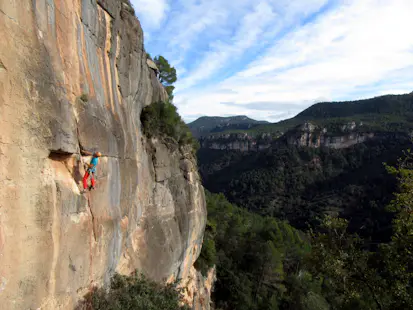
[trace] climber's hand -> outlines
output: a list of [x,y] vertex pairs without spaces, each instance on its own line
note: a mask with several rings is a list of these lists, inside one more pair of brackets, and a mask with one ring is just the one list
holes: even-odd
[[82,155],[89,155],[87,156],[94,155],[92,153],[85,150],[81,150]]

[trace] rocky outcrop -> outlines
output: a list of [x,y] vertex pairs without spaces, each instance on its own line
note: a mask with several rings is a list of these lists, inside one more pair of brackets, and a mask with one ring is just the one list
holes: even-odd
[[351,147],[356,144],[362,143],[372,139],[385,139],[393,137],[399,139],[408,139],[409,135],[404,132],[378,132],[358,130],[364,123],[357,124],[354,122],[339,125],[335,132],[330,132],[325,128],[320,128],[311,123],[307,122],[280,135],[265,133],[257,135],[252,135],[248,133],[241,133],[233,134],[227,133],[210,135],[204,138],[200,138],[200,144],[202,148],[218,150],[235,150],[243,152],[259,151],[271,148],[277,148],[283,145],[292,145],[315,148],[325,147],[338,149]]
[[[200,251],[206,218],[204,194],[191,151],[155,140],[148,141],[142,134],[140,120],[141,109],[153,102],[167,98],[167,94],[146,62],[142,29],[126,3],[113,0],[40,0],[32,1],[11,0],[0,2],[0,34],[2,41],[0,52],[0,256],[0,303],[4,309],[72,309],[77,302],[92,286],[107,284],[115,271],[126,274],[137,268],[153,279],[163,281],[173,278],[187,279],[193,272],[192,266]],[[96,189],[85,194],[79,192],[85,164],[90,158],[79,156],[80,147],[90,151],[99,150],[103,155],[98,166]]]
[[304,146],[314,148],[325,147],[338,149],[343,148],[347,148],[353,145],[364,142],[375,137],[375,133],[370,132],[366,133],[352,133],[344,135],[332,136],[327,136],[321,133],[313,134],[306,132],[296,135],[292,135],[288,137],[288,144],[293,145]]
[[211,134],[214,134],[230,130],[246,130],[261,124],[267,124],[267,121],[257,121],[250,118],[244,115],[237,115],[239,116],[221,117],[211,117],[205,116],[201,117],[194,121],[188,124],[189,127],[193,135],[197,138],[201,138],[206,137]]
[[214,267],[209,269],[205,277],[198,271],[193,267],[190,272],[190,274],[186,282],[183,282],[184,288],[184,299],[186,303],[192,305],[192,310],[197,310],[210,309],[211,302],[211,295],[216,278],[216,268]]
[[222,134],[216,134],[210,135],[204,138],[200,138],[200,144],[202,148],[220,150],[236,150],[244,152],[253,151],[258,151],[270,148],[272,142],[276,140],[275,136],[268,134],[262,134],[257,136],[253,136],[246,133],[224,133]]
[[356,144],[364,142],[378,136],[373,132],[354,132],[357,126],[354,121],[350,123],[340,125],[340,132],[332,134],[325,128],[319,128],[313,124],[309,123],[305,123],[286,133],[283,138],[287,141],[287,144],[292,145],[302,146],[316,148],[323,147],[339,149],[342,148],[346,148]]

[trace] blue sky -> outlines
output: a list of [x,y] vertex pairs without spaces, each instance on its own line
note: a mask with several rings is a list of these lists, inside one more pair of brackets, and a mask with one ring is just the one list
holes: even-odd
[[144,31],[145,39],[145,49],[152,55],[164,55],[177,70],[178,78],[174,102],[186,122],[191,121],[201,116],[215,116],[246,115],[252,118],[274,122],[291,117],[316,102],[328,100],[349,100],[365,98],[386,94],[399,94],[413,91],[413,0],[174,0],[131,0]]

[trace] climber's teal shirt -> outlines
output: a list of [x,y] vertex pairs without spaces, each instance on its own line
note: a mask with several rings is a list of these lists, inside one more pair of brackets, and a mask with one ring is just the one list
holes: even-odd
[[91,161],[90,162],[91,166],[92,165],[94,166],[91,168],[89,168],[89,172],[94,173],[96,172],[96,167],[98,163],[98,157],[92,157]]

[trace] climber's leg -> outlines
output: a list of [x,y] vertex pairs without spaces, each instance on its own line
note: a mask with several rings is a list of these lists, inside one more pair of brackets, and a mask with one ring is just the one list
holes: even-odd
[[91,179],[92,189],[96,188],[95,187],[96,182],[95,184],[95,182],[94,173],[91,174]]
[[[89,176],[89,172],[87,171],[86,171],[84,176],[83,179],[83,185],[84,189],[87,189],[88,185],[87,187],[87,180]],[[93,178],[92,179],[93,181]]]

